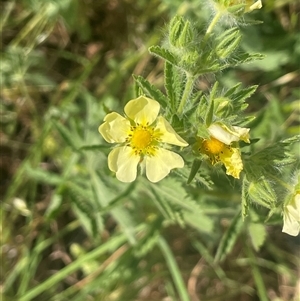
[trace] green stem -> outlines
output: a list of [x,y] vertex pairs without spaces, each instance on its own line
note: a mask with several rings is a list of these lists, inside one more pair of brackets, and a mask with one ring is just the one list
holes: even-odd
[[218,11],[216,15],[215,15],[207,29],[204,37],[204,41],[206,41],[210,34],[220,18],[222,14],[221,11]]
[[187,78],[187,80],[184,91],[181,101],[178,108],[177,113],[180,115],[182,115],[184,108],[192,90],[194,83],[195,77],[190,75],[188,75]]

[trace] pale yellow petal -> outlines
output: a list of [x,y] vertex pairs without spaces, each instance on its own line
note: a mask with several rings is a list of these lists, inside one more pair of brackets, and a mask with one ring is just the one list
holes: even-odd
[[171,169],[177,168],[181,168],[184,166],[184,162],[182,158],[182,157],[175,153],[168,150],[163,149],[159,149],[155,154],[155,156],[147,157],[145,158],[146,166],[146,175],[149,181],[155,183],[161,180],[167,176],[170,173]]
[[112,143],[120,143],[125,142],[126,139],[128,135],[128,133],[130,129],[130,124],[129,120],[128,120],[119,114],[115,112],[114,112],[107,114],[104,119],[104,123],[101,124],[98,129],[99,132],[107,142]]
[[247,4],[245,11],[246,12],[250,12],[257,9],[261,9],[262,8],[262,4],[261,0],[259,0],[257,1],[251,5],[251,2],[253,1],[247,1],[248,3],[250,2],[250,4]]
[[233,142],[237,141],[242,140],[246,142],[250,142],[249,139],[249,133],[250,129],[248,128],[242,128],[237,126],[233,126],[231,129],[223,124],[215,123],[216,124],[211,124],[208,129],[208,133],[209,132],[211,136],[224,143],[228,145],[229,145]]
[[242,140],[247,143],[250,143],[249,137],[250,138],[249,134],[250,128],[244,128],[236,126],[233,126],[233,129],[238,136],[240,140]]
[[160,138],[162,141],[163,142],[175,145],[182,146],[186,146],[189,144],[179,136],[172,127],[165,119],[164,117],[160,116],[157,119],[156,130],[159,130],[162,134],[162,136]]
[[229,145],[234,141],[238,141],[239,139],[239,137],[235,135],[234,135],[227,130],[227,128],[225,128],[219,124],[211,124],[208,129],[208,131],[211,136],[227,145]]
[[284,232],[288,234],[293,236],[297,236],[299,234],[300,230],[300,194],[296,193],[291,199],[284,209],[283,220],[283,227],[282,232]]
[[224,148],[223,152],[219,154],[220,159],[221,161],[224,165],[226,169],[226,174],[233,176],[235,178],[239,179],[240,172],[243,170],[243,165],[239,149],[235,148],[226,148],[228,147]]
[[108,156],[108,165],[110,170],[117,173],[116,174],[117,179],[123,182],[131,182],[135,180],[137,175],[137,166],[140,160],[140,156],[135,155],[133,152],[132,148],[128,146],[124,146],[122,147],[118,147],[113,149]]
[[300,195],[299,193],[295,195],[292,200],[286,207],[286,208],[291,216],[297,221],[300,222]]
[[141,96],[136,99],[130,100],[126,105],[124,109],[125,112],[128,117],[136,122],[136,123],[144,125],[150,125],[154,122],[158,115],[160,108],[160,104],[156,101],[151,99],[144,96]]
[[284,211],[283,220],[283,227],[282,232],[286,233],[292,236],[296,236],[299,234],[300,230],[300,223],[294,219],[292,215],[290,214],[288,210],[286,210]]

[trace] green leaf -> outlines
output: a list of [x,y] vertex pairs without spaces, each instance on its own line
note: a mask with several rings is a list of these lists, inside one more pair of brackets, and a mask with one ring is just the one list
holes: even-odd
[[55,193],[51,198],[50,204],[49,204],[45,213],[45,217],[49,219],[55,219],[56,216],[59,212],[59,210],[62,204],[62,196],[59,194]]
[[132,75],[137,84],[139,85],[146,95],[147,95],[160,103],[164,108],[168,106],[168,100],[166,96],[158,89],[147,81],[146,79],[141,76]]
[[63,125],[55,120],[52,120],[53,123],[56,128],[66,143],[68,145],[75,151],[77,151],[79,147],[79,140],[78,142],[75,136],[68,130],[66,126]]
[[225,92],[224,97],[228,97],[228,98],[232,95],[237,91],[238,91],[242,83],[237,83],[237,84],[229,89]]
[[184,72],[173,65],[167,61],[165,63],[165,86],[171,108],[172,113],[176,112],[176,110],[180,100],[185,86],[186,76]]
[[275,193],[273,188],[272,188],[270,183],[265,177],[261,177],[258,181],[253,181],[249,182],[248,190],[248,194],[252,202],[254,202],[263,206],[269,209],[275,208],[275,204],[277,200],[277,197]]
[[241,90],[236,93],[234,93],[232,97],[234,102],[239,102],[239,103],[244,101],[244,100],[248,98],[255,92],[258,87],[258,85],[254,85],[247,88]]
[[251,223],[248,225],[248,229],[253,247],[258,252],[264,243],[265,240],[267,235],[266,230],[264,225],[259,223]]
[[223,67],[216,61],[214,61],[209,64],[210,66],[211,67],[207,67],[203,68],[202,66],[197,68],[192,72],[193,76],[198,76],[219,71],[228,67],[230,67],[230,65],[224,65]]
[[173,65],[166,61],[165,64],[165,86],[167,94],[169,98],[171,107],[173,112],[175,112],[176,108],[176,97],[173,85],[174,81],[174,74]]
[[133,232],[135,221],[132,217],[132,214],[123,206],[114,207],[115,204],[121,204],[121,198],[124,200],[130,193],[134,187],[134,183],[131,184],[124,189],[124,184],[120,182],[111,179],[100,169],[98,173],[95,170],[93,157],[89,156],[88,159],[88,164],[89,178],[92,192],[95,197],[95,202],[100,215],[103,208],[107,209],[111,202],[113,202],[113,208],[111,208],[110,213],[114,219],[119,225],[122,231],[126,233],[129,241],[133,246],[136,242],[136,238]]
[[89,190],[70,182],[68,182],[67,189],[68,192],[71,197],[72,202],[76,207],[72,209],[74,209],[85,228],[88,234],[95,238],[98,236],[100,227],[97,223],[98,220],[95,217],[95,213],[99,212],[97,211],[92,200],[92,196]]
[[183,216],[186,224],[187,224],[197,230],[198,232],[203,233],[211,234],[213,230],[214,226],[214,222],[212,218],[211,217],[199,212],[183,212]]
[[33,168],[27,164],[25,166],[25,171],[28,176],[34,179],[39,182],[45,183],[51,185],[58,185],[64,182],[64,178],[56,174],[37,168]]
[[173,218],[173,211],[171,207],[168,202],[164,202],[161,198],[160,196],[154,188],[150,186],[150,190],[154,196],[152,199],[153,202],[161,213],[165,219],[169,219],[172,220]]
[[188,181],[187,179],[187,184],[190,184],[194,178],[200,168],[202,161],[197,159],[194,159],[191,170],[189,176]]
[[146,256],[149,252],[153,250],[153,249],[156,245],[158,241],[159,236],[159,232],[157,229],[154,231],[152,231],[146,234],[143,238],[139,240],[138,244],[135,246],[134,251],[134,255],[141,258],[142,257]]
[[174,56],[171,52],[166,49],[159,46],[152,46],[149,48],[149,52],[152,54],[161,58],[178,67],[180,67],[178,64],[178,58]]
[[249,116],[245,117],[241,115],[241,112],[245,110],[249,105],[244,101],[253,94],[258,86],[253,86],[243,89],[239,90],[240,83],[227,91],[224,95],[217,98],[215,98],[216,114],[222,118],[226,118],[229,122],[233,122],[237,125],[242,123],[245,124],[254,118],[253,116]]
[[219,244],[215,257],[215,262],[222,262],[231,251],[238,237],[242,230],[243,223],[241,214],[238,212],[227,230],[222,237],[222,238]]
[[222,59],[224,59],[234,52],[237,47],[239,46],[241,39],[241,35],[239,29],[235,27],[230,29],[226,31],[222,34],[217,39],[219,43],[216,45],[215,50],[218,56]]
[[294,153],[290,151],[290,145],[299,141],[300,135],[298,135],[275,143],[264,148],[250,156],[245,162],[245,170],[247,174],[249,179],[258,181],[267,174],[273,177],[278,173],[278,168],[295,163],[297,159]]
[[135,256],[140,257],[142,257],[146,255],[154,248],[157,243],[159,236],[160,231],[159,231],[161,227],[163,219],[161,218],[157,218],[157,219],[153,221],[145,231],[142,235],[143,235],[138,241],[136,245],[134,247],[134,252]]
[[241,64],[248,63],[253,62],[251,61],[261,60],[265,58],[265,55],[263,55],[259,53],[249,54],[250,53],[245,53],[241,55],[240,55],[237,57],[235,57],[231,64],[230,62],[229,65],[233,66],[237,66]]

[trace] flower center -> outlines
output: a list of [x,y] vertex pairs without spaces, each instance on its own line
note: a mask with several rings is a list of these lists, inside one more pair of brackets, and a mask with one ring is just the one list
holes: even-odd
[[152,135],[148,130],[147,128],[138,128],[133,131],[131,142],[132,147],[137,149],[139,150],[143,150],[146,148],[151,144],[152,140]]
[[210,139],[206,140],[203,141],[203,149],[208,153],[215,155],[221,153],[226,145],[220,141],[212,137]]
[[160,141],[161,132],[158,130],[153,128],[153,127],[146,125],[137,124],[136,126],[132,126],[126,140],[128,145],[132,148],[135,154],[141,156],[147,155],[150,156],[154,156],[158,148],[158,145]]

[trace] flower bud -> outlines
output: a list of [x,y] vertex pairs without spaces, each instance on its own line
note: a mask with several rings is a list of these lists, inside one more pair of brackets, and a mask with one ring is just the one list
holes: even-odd
[[179,48],[183,48],[189,45],[194,39],[194,35],[192,27],[189,21],[185,21],[181,16],[177,16],[172,19],[170,23],[169,36],[169,40],[171,45],[176,47]]

